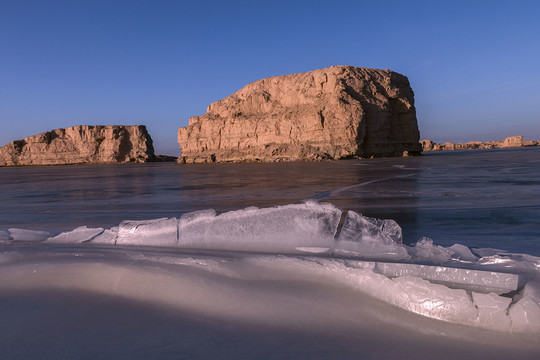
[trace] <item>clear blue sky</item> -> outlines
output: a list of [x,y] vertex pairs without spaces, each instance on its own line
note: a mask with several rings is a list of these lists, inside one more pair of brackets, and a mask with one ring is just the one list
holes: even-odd
[[540,1],[315,1],[246,1],[70,0],[0,0],[0,145],[43,131],[80,124],[146,124],[154,140],[157,153],[178,155],[177,127],[187,125],[188,117],[203,114],[209,104],[234,92],[250,82],[269,76],[308,71],[333,65],[346,65],[390,69],[408,76],[414,90],[421,137],[439,141],[493,140],[521,134],[530,140],[540,138]]

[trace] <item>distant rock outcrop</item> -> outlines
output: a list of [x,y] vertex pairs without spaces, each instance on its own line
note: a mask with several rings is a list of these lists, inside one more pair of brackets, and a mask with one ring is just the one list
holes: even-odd
[[452,150],[475,149],[485,149],[508,148],[513,147],[536,146],[540,146],[540,141],[524,141],[522,135],[508,137],[503,141],[488,141],[490,142],[473,141],[465,143],[458,143],[448,142],[440,144],[436,143],[428,139],[420,141],[423,151],[437,151]]
[[154,160],[154,152],[152,140],[144,125],[128,126],[95,126],[82,125],[61,129],[57,129],[28,137],[24,139],[14,141],[0,148],[0,166],[47,165],[105,163],[145,162]]
[[512,137],[507,137],[502,144],[501,147],[520,147],[524,146],[523,136],[510,136]]
[[242,89],[224,99],[210,105],[206,114],[190,118],[189,125],[178,130],[178,140],[182,154],[179,163],[312,160],[354,158],[377,156],[400,156],[421,153],[413,92],[406,76],[391,71],[345,66],[333,66],[329,68],[303,73],[266,78],[249,84]]

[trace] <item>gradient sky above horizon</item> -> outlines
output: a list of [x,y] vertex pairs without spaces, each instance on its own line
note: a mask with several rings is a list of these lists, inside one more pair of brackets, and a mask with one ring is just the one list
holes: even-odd
[[308,71],[333,65],[349,65],[393,70],[408,76],[414,91],[421,137],[440,142],[449,141],[494,140],[513,135],[524,135],[527,140],[540,140],[540,20],[540,2],[534,1],[295,1],[156,1],[0,0],[0,7],[0,145],[48,130],[82,124],[146,124],[154,141],[157,154],[178,155],[177,127],[186,126],[190,116],[202,115],[210,103],[228,96],[248,83],[265,77]]

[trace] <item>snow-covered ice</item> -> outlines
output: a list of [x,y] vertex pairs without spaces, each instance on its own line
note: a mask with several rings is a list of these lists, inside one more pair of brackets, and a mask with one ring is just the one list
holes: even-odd
[[[429,238],[423,238],[411,246],[402,244],[401,228],[395,221],[368,218],[349,210],[346,214],[333,205],[308,202],[269,208],[250,208],[218,214],[213,209],[189,213],[179,218],[164,218],[148,220],[126,220],[111,229],[81,227],[56,235],[45,232],[16,229],[4,231],[2,236],[11,239],[7,244],[16,244],[20,241],[45,241],[43,245],[86,243],[78,249],[124,249],[141,247],[167,250],[167,256],[139,255],[135,258],[127,256],[124,260],[169,265],[207,270],[217,276],[247,281],[260,272],[279,278],[286,275],[290,279],[309,277],[328,284],[343,286],[387,304],[427,317],[468,326],[512,333],[531,333],[540,335],[540,259],[524,254],[510,254],[492,249],[471,249],[459,244],[448,247],[437,245]],[[70,266],[70,272],[61,271],[62,266],[48,260],[34,264],[29,276],[11,260],[1,264],[11,267],[11,276],[3,275],[3,287],[33,287],[48,281],[50,286],[66,286],[161,302],[174,306],[183,290],[178,289],[163,293],[150,294],[125,280],[128,273],[138,281],[155,281],[156,277],[122,262],[99,269],[104,278],[91,280],[97,265],[90,262]],[[215,257],[212,261],[196,255],[198,251],[212,251]],[[193,251],[193,256],[178,255],[172,251]],[[115,273],[122,273],[122,282],[114,281]],[[166,280],[167,286],[178,286],[173,280]]]

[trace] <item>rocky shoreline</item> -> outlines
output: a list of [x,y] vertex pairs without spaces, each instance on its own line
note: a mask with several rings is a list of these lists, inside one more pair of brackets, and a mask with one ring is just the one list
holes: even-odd
[[423,152],[438,151],[459,150],[482,149],[514,148],[519,147],[540,146],[540,140],[527,141],[523,140],[523,135],[507,137],[504,140],[498,140],[485,142],[477,141],[472,141],[465,143],[456,143],[452,142],[436,143],[428,139],[422,140],[420,142]]

